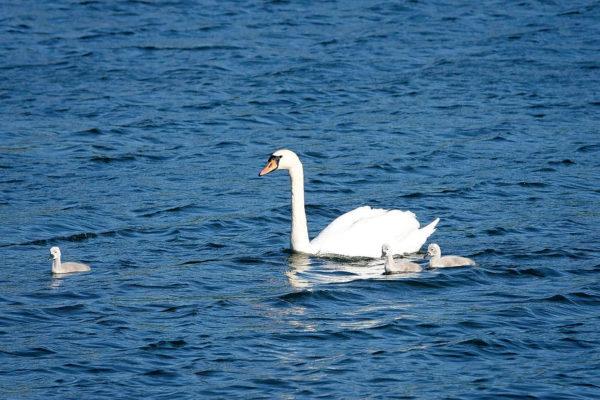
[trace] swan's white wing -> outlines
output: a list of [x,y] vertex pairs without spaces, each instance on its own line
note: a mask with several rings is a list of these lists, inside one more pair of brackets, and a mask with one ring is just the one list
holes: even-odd
[[419,230],[419,223],[412,212],[396,210],[374,209],[367,206],[358,208],[339,217],[321,232],[310,244],[316,254],[333,254],[354,257],[364,257],[377,258],[381,257],[381,249],[383,244],[389,244],[392,248],[394,254],[417,252],[429,235],[433,232],[435,225]]
[[424,244],[429,236],[435,232],[439,219],[438,217],[432,222],[423,228],[410,232],[402,238],[399,238],[390,245],[394,254],[407,254],[417,252]]
[[326,227],[319,234],[311,243],[313,243],[319,238],[332,237],[338,233],[347,231],[354,223],[363,219],[371,217],[385,213],[388,210],[380,209],[374,209],[369,206],[362,206],[343,214],[335,219]]

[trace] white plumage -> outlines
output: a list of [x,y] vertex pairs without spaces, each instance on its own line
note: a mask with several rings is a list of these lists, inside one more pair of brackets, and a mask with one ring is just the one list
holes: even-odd
[[338,255],[352,257],[381,258],[382,244],[389,244],[391,254],[407,254],[417,252],[434,231],[439,219],[435,220],[421,229],[415,214],[409,211],[375,209],[368,206],[360,207],[344,214],[334,220],[313,240],[309,241],[305,210],[304,197],[303,167],[298,157],[294,152],[285,149],[274,152],[261,172],[259,176],[265,175],[274,170],[279,169],[288,170],[291,179],[292,203],[292,218],[291,247],[293,251],[316,255]]
[[421,230],[420,225],[414,213],[407,211],[379,209],[375,209],[368,206],[363,206],[344,214],[333,221],[316,237],[310,243],[314,252],[318,254],[333,254],[357,257],[379,258],[381,254],[382,243],[389,243],[391,254],[408,254],[416,252],[420,249],[427,239],[434,231],[439,219],[437,219]]

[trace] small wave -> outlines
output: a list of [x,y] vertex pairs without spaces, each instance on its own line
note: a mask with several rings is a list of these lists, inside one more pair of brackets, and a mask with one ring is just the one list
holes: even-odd
[[[145,217],[149,217],[158,215],[166,213],[173,213],[189,209],[194,207],[194,204],[190,203],[188,204],[183,205],[179,206],[176,206],[164,209],[145,213],[146,214],[140,214],[140,216]],[[135,213],[139,210],[134,210]]]
[[511,233],[511,231],[507,229],[505,229],[501,227],[495,227],[497,228],[492,228],[484,230],[484,233],[488,234],[490,236],[503,236],[507,234]]
[[406,198],[421,198],[426,196],[423,193],[419,192],[411,192],[413,193],[403,194],[402,194],[397,197]]
[[150,351],[159,350],[165,350],[181,348],[186,346],[187,342],[181,338],[176,340],[162,340],[148,344],[139,348],[142,350]]
[[[21,246],[35,245],[38,246],[46,246],[50,244],[54,244],[61,241],[74,242],[84,241],[100,237],[113,237],[119,235],[127,237],[131,237],[136,234],[155,233],[171,234],[177,231],[175,228],[169,227],[138,227],[134,228],[127,228],[117,229],[100,232],[83,232],[65,236],[57,236],[45,239],[38,239],[26,242],[0,244],[0,247]],[[208,243],[207,246],[213,248],[217,248],[224,247],[224,245],[213,243]]]
[[574,337],[564,337],[559,340],[561,341],[569,343],[567,344],[568,348],[570,348],[574,345],[579,348],[584,349],[590,349],[595,347],[595,342],[584,340],[579,339]]
[[190,285],[186,283],[176,283],[159,285],[155,285],[136,283],[129,283],[127,284],[123,284],[122,287],[132,288],[151,289],[179,289],[186,288]]
[[238,50],[242,50],[243,48],[237,46],[225,45],[206,45],[184,46],[169,46],[149,45],[144,46],[133,46],[139,50],[150,51],[188,51],[195,52],[216,51],[220,51],[222,50],[227,51]]
[[220,373],[220,371],[212,369],[206,369],[204,370],[199,370],[193,373],[196,375],[199,376],[212,376],[216,375]]
[[233,260],[237,263],[242,264],[254,265],[258,264],[262,264],[264,263],[264,259],[258,257],[246,256],[240,256],[242,257],[237,257]]
[[151,377],[164,378],[174,378],[180,375],[174,372],[161,369],[155,369],[143,373],[143,375]]
[[524,187],[539,188],[543,188],[548,186],[548,184],[541,182],[534,182],[522,181],[517,183],[519,186]]
[[553,161],[549,161],[548,164],[551,165],[572,165],[576,162],[570,159],[562,159],[564,160]]
[[596,152],[600,150],[600,144],[591,144],[589,145],[584,145],[577,148],[576,151],[581,153],[585,153]]
[[94,238],[98,237],[99,235],[93,232],[83,232],[75,234],[66,236],[58,236],[46,239],[39,239],[27,242],[15,244],[4,244],[0,246],[0,247],[4,247],[16,245],[21,246],[33,245],[40,246],[46,245],[62,241],[74,242],[83,241]]
[[100,135],[103,133],[101,129],[96,127],[94,127],[89,129],[88,129],[77,132],[77,134],[84,135]]
[[478,338],[470,338],[472,339],[468,339],[458,342],[457,345],[461,345],[472,346],[479,348],[485,348],[490,346],[490,344],[486,341],[482,339]]
[[555,172],[558,171],[554,168],[548,167],[544,167],[542,168],[536,169],[532,172]]
[[569,10],[571,11],[567,11],[560,13],[558,13],[557,16],[577,16],[581,15],[581,12],[578,10]]
[[68,363],[63,366],[65,368],[82,371],[93,374],[98,374],[113,373],[118,372],[117,370],[109,367],[91,367],[84,365],[73,363]]
[[185,261],[177,265],[190,265],[201,264],[211,262],[218,262],[223,260],[216,258],[212,259],[194,260],[191,260]]
[[400,279],[396,279],[391,282],[404,285],[414,288],[425,289],[434,289],[452,286],[456,285],[456,282],[454,282],[442,279],[438,279],[438,277],[431,279],[414,278]]
[[502,142],[514,142],[502,135],[496,135],[486,139],[485,140],[485,141]]
[[60,315],[71,314],[81,310],[85,308],[86,307],[82,304],[72,304],[74,305],[70,305],[48,308],[44,308],[43,311],[49,314],[54,315]]
[[208,102],[196,104],[189,104],[182,106],[182,109],[201,110],[211,110],[222,106],[226,103],[219,101],[210,101]]
[[96,155],[97,156],[92,156],[90,159],[91,162],[102,163],[106,164],[122,162],[133,161],[137,158],[132,155],[125,155],[112,157]]
[[35,358],[44,356],[49,355],[56,354],[56,352],[44,347],[35,347],[27,350],[19,351],[8,351],[0,350],[0,354],[1,353],[12,355],[20,357],[26,357]]
[[499,251],[498,249],[490,248],[485,248],[487,249],[480,250],[472,255],[475,257],[478,256],[497,255],[501,255],[505,253]]
[[323,290],[304,290],[300,291],[297,291],[284,294],[277,297],[280,300],[287,302],[295,302],[309,300],[328,300],[341,301],[342,299],[334,295],[333,291]]
[[538,301],[554,303],[572,304],[576,304],[567,297],[561,294],[557,294],[551,296],[540,299]]
[[579,302],[591,305],[599,305],[600,303],[600,296],[596,295],[594,295],[584,292],[574,292],[570,295],[577,298],[576,302]]
[[237,141],[222,141],[213,146],[215,146],[217,148],[239,148],[243,146],[243,144]]
[[574,251],[557,249],[551,248],[543,248],[538,250],[534,250],[529,253],[519,253],[513,254],[513,257],[517,259],[529,259],[552,258],[562,258],[581,259],[582,255]]
[[[107,32],[100,32],[85,34],[79,37],[78,39],[84,41],[97,39],[104,38],[119,36],[130,36],[135,34],[135,32],[133,31],[109,31]],[[87,3],[94,4],[94,2],[93,2],[89,2]]]
[[387,163],[379,163],[368,166],[367,169],[369,169],[378,170],[388,172],[398,172],[397,168]]
[[523,276],[546,277],[559,277],[563,275],[561,273],[553,269],[547,267],[533,268],[530,267],[526,268],[510,268],[506,270],[507,275]]

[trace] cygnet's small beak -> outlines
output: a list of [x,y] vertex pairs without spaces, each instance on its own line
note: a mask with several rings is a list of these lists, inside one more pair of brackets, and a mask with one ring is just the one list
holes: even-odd
[[268,160],[266,165],[265,166],[259,173],[259,177],[267,174],[277,169],[278,165],[278,163],[276,159],[272,157]]
[[54,259],[54,257],[52,254],[47,258],[50,259]]

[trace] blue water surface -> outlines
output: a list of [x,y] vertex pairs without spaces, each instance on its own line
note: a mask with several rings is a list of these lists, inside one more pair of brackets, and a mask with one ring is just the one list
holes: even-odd
[[[6,0],[0,6],[0,397],[4,399],[166,399],[227,398],[600,399],[600,5],[595,1],[406,1],[58,1]],[[313,237],[335,217],[360,205],[412,210],[423,224],[441,217],[434,239],[444,251],[474,258],[479,266],[387,277],[380,262],[310,258],[288,252],[290,224],[289,180],[282,171],[259,179],[257,174],[271,152],[283,146],[295,150],[304,162],[309,230]],[[93,272],[57,278],[50,274],[49,247],[60,246],[65,260],[89,262]]]

